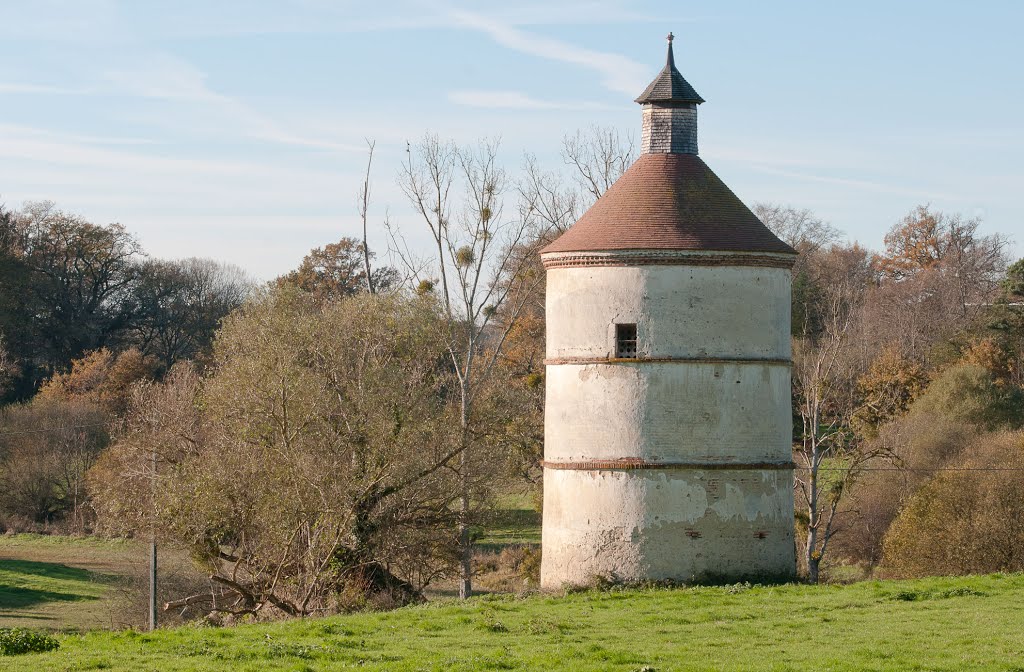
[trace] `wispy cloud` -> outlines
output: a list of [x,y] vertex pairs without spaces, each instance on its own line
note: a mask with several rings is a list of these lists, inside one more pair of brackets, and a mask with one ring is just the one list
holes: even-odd
[[[701,154],[707,158],[741,164],[761,173],[807,182],[835,185],[857,190],[929,200],[937,200],[959,197],[952,193],[935,189],[916,188],[900,182],[903,175],[897,170],[893,173],[891,181],[869,180],[839,176],[835,173],[865,173],[865,157],[861,156],[855,147],[843,146],[830,146],[826,152],[824,147],[799,147],[791,143],[786,147],[750,140],[743,145],[714,145]],[[868,157],[868,165],[875,159]]]
[[653,15],[647,12],[639,11],[627,1],[605,0],[560,1],[540,0],[536,2],[499,3],[490,11],[490,15],[505,24],[520,26],[542,26],[596,24],[621,24],[625,22],[652,21],[659,13]]
[[79,95],[88,92],[82,89],[77,89],[48,85],[25,83],[10,83],[0,82],[0,94],[56,95]]
[[238,99],[216,92],[207,83],[207,75],[184,60],[165,53],[155,53],[139,59],[132,66],[115,69],[105,73],[105,79],[125,94],[162,100],[198,104],[213,112],[223,121],[229,122],[231,130],[251,138],[282,144],[325,150],[347,152],[364,152],[365,146],[340,142],[330,138],[311,136],[297,133]]
[[448,14],[458,26],[483,32],[500,45],[523,53],[542,58],[575,65],[595,71],[601,76],[603,85],[613,91],[634,95],[639,82],[647,81],[651,75],[650,68],[620,54],[589,49],[555,39],[534,34],[480,14],[458,9],[450,9]]
[[[5,185],[3,197],[29,198],[38,195],[79,204],[89,202],[108,210],[143,212],[179,212],[196,208],[208,214],[217,213],[245,214],[277,210],[282,203],[301,204],[307,208],[332,211],[338,208],[337,184],[354,184],[357,176],[332,166],[299,166],[282,164],[274,155],[237,160],[208,156],[197,150],[168,155],[164,152],[156,154],[143,147],[104,147],[83,142],[74,136],[54,133],[29,127],[0,124],[0,183]],[[45,185],[44,194],[35,185]]]
[[961,197],[952,193],[925,190],[905,187],[898,184],[884,183],[873,181],[786,170],[762,165],[754,165],[754,169],[760,172],[789,178],[830,184],[880,193],[891,194],[921,199],[952,199]]
[[206,74],[185,61],[166,53],[154,53],[137,56],[128,64],[105,72],[103,78],[118,89],[132,95],[159,99],[217,103],[225,101],[225,97],[214,92],[206,84]]
[[5,3],[2,10],[5,34],[5,40],[22,40],[30,42],[52,42],[59,41],[75,43],[101,43],[116,31],[118,8],[115,0],[77,0],[70,2],[63,0],[34,0],[33,2]]
[[593,110],[616,109],[611,106],[605,104],[593,102],[566,102],[541,100],[519,91],[503,91],[465,90],[449,92],[448,97],[449,101],[458,105],[483,108],[521,110]]
[[174,158],[99,147],[74,136],[53,133],[46,130],[16,125],[0,124],[0,158],[5,159],[39,162],[52,165],[73,166],[159,176],[171,174],[182,176],[258,176],[263,173],[258,166],[250,163],[219,160]]
[[[420,31],[457,26],[446,10],[438,11],[436,2],[429,0],[393,0],[389,3],[341,2],[337,0],[292,0],[286,3],[256,3],[246,0],[219,0],[215,4],[205,0],[179,0],[171,5],[149,8],[160,20],[146,29],[153,38],[186,38],[220,36],[294,34],[345,34],[375,32]],[[594,0],[564,1],[537,0],[533,2],[495,3],[487,9],[487,14],[499,23],[514,26],[550,26],[592,24],[611,24],[651,20],[650,14],[638,11],[622,0]],[[288,11],[281,12],[281,5],[288,6]]]
[[[361,176],[361,166],[354,173],[335,166],[297,166],[280,162],[275,154],[236,161],[195,152],[169,156],[131,147],[97,147],[76,136],[28,126],[0,124],[0,201],[12,207],[25,200],[56,199],[60,205],[99,223],[119,221],[139,236],[147,250],[164,258],[201,255],[233,262],[268,280],[294,266],[311,248],[357,232],[354,190],[339,190],[338,185],[354,185]],[[396,217],[405,214],[400,198],[382,179],[372,207],[374,219],[379,217],[384,202],[397,203]],[[371,235],[381,250],[386,248],[379,230]],[[418,235],[412,238],[418,246],[427,244]]]
[[701,156],[718,161],[728,161],[743,164],[750,164],[761,165],[770,167],[819,166],[823,164],[821,159],[810,154],[802,155],[794,151],[793,147],[787,147],[785,151],[781,151],[776,148],[760,146],[752,142],[746,145],[729,145],[718,142],[709,143],[705,142],[701,146]]

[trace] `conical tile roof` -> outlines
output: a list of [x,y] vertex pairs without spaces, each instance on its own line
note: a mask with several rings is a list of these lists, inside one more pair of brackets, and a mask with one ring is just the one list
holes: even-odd
[[739,251],[796,254],[795,250],[774,235],[697,155],[678,153],[644,153],[595,204],[565,233],[543,249],[540,253],[587,251],[650,250]]

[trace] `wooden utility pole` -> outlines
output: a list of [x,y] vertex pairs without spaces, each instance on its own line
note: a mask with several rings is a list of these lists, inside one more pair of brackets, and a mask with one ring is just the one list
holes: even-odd
[[[149,602],[149,613],[148,626],[150,631],[154,631],[157,626],[157,550],[155,520],[155,509],[152,513],[154,517],[151,533],[150,556],[150,579]],[[152,452],[152,484],[151,486],[155,500],[157,456],[155,448]]]
[[156,592],[157,582],[157,547],[155,535],[151,538],[150,559],[150,583],[149,606],[149,630],[152,631],[156,629],[157,625],[157,596]]

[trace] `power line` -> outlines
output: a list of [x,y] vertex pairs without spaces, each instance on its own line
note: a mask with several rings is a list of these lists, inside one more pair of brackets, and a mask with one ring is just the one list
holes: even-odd
[[[817,472],[841,472],[855,470],[861,472],[901,472],[924,473],[947,472],[1024,472],[1024,468],[1014,467],[935,467],[931,468],[921,467],[869,467],[857,468],[831,467],[818,467]],[[28,430],[22,430],[7,432],[0,432],[1,437],[40,433],[56,433],[68,430],[101,427],[105,427],[108,423],[93,423],[91,424],[71,425],[60,427],[40,428]],[[812,468],[803,466],[793,466],[794,471],[810,472]]]

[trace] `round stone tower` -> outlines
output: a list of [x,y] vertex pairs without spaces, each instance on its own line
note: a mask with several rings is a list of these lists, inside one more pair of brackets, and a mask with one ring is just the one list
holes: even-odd
[[670,35],[666,67],[643,93],[642,155],[572,228],[540,252],[547,274],[546,332],[546,387],[542,585],[584,584],[599,576],[622,581],[673,579],[683,581],[791,578],[795,573],[790,352],[791,270],[796,252],[770,232],[697,155],[697,105],[704,101],[675,69]]

